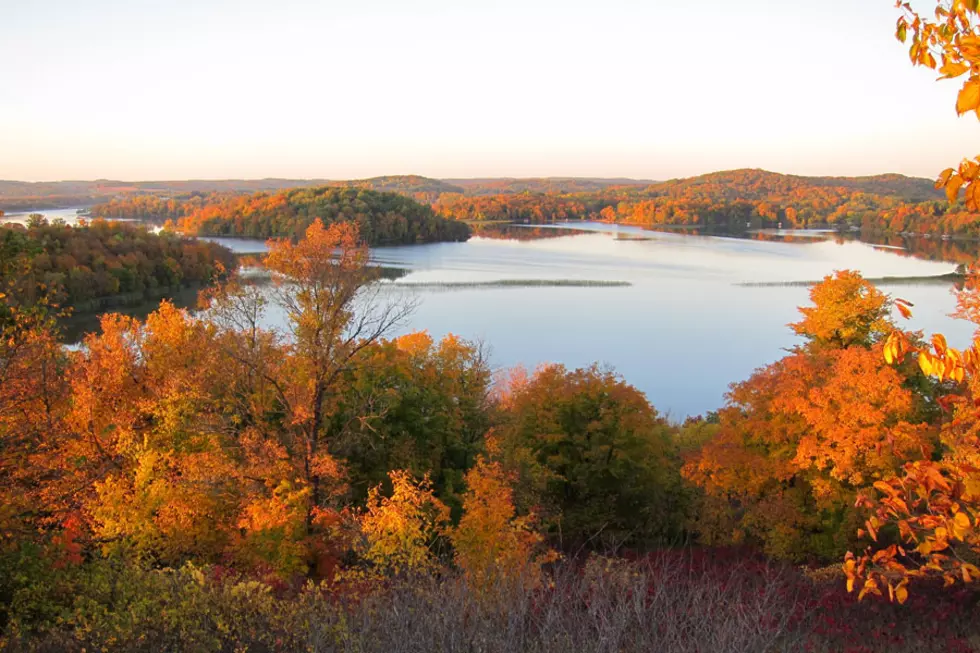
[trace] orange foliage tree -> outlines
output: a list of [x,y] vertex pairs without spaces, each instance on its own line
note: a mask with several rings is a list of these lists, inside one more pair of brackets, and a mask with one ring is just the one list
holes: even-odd
[[517,517],[511,484],[516,478],[507,474],[499,462],[488,460],[481,456],[466,476],[467,491],[463,501],[463,515],[458,525],[451,533],[456,562],[471,581],[480,587],[501,580],[515,580],[534,584],[539,580],[541,563],[553,557],[537,550],[544,537],[534,531],[534,515]]
[[683,473],[704,492],[696,526],[706,541],[720,543],[751,541],[761,543],[772,556],[797,560],[838,556],[852,543],[857,517],[852,508],[857,491],[893,474],[905,461],[930,455],[935,438],[925,400],[907,386],[916,369],[895,370],[882,359],[883,337],[887,330],[887,298],[856,273],[844,271],[826,279],[810,291],[814,306],[800,309],[805,318],[791,327],[809,340],[788,356],[756,372],[748,381],[733,385],[726,407],[720,411],[718,432],[699,452],[689,457]]
[[339,383],[343,375],[369,345],[379,340],[411,313],[415,306],[401,297],[388,294],[375,281],[378,275],[376,268],[369,266],[368,247],[360,242],[356,226],[349,223],[336,223],[327,228],[317,219],[307,229],[304,239],[295,244],[287,240],[271,241],[266,266],[275,273],[279,301],[287,311],[291,327],[292,342],[288,347],[289,355],[281,377],[275,384],[286,418],[284,426],[291,431],[292,454],[303,463],[298,471],[310,488],[308,523],[312,522],[328,493],[324,485],[336,465],[326,446],[327,422],[338,399]]

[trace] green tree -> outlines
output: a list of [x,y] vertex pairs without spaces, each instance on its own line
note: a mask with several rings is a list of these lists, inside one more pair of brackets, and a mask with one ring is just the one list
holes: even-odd
[[520,478],[517,497],[525,513],[536,507],[553,538],[566,548],[585,545],[608,546],[666,541],[679,533],[683,499],[679,471],[681,463],[672,440],[672,429],[640,392],[612,373],[594,366],[570,371],[558,364],[539,369],[530,379],[512,381],[504,396],[498,432],[502,456],[509,468],[516,470]]

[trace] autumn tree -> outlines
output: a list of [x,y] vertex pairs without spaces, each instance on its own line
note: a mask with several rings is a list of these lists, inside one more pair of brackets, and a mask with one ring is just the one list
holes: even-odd
[[567,547],[634,544],[669,540],[678,534],[683,499],[679,471],[680,462],[671,439],[671,429],[641,393],[611,372],[592,367],[570,371],[559,364],[543,367],[523,382],[519,375],[505,391],[498,434],[504,466],[519,473],[517,505],[525,514],[535,507],[553,540]]
[[143,323],[114,314],[103,317],[101,334],[89,336],[75,360],[69,377],[72,389],[72,406],[68,419],[73,435],[63,441],[59,457],[65,461],[62,482],[53,484],[52,491],[64,485],[90,489],[82,497],[96,537],[107,543],[120,543],[140,553],[174,564],[192,556],[213,560],[226,553],[237,532],[235,527],[246,490],[235,456],[239,446],[222,415],[225,380],[213,342],[214,328],[165,303]]
[[414,309],[413,303],[386,291],[376,281],[377,269],[369,265],[369,249],[359,241],[356,227],[348,223],[336,223],[327,228],[317,219],[307,230],[304,238],[295,244],[287,240],[271,241],[266,265],[275,275],[278,300],[287,312],[291,334],[290,355],[283,377],[276,386],[287,417],[285,425],[294,434],[293,453],[302,463],[300,470],[311,491],[308,521],[312,522],[315,510],[325,499],[324,480],[335,464],[326,446],[327,424],[338,399],[338,381],[366,348],[386,335]]
[[758,542],[773,556],[801,561],[809,557],[825,559],[841,554],[854,540],[858,517],[852,507],[858,491],[894,474],[906,461],[926,458],[936,445],[935,431],[930,427],[927,400],[909,380],[919,377],[917,368],[894,369],[884,361],[882,336],[891,324],[887,316],[888,298],[854,272],[840,272],[811,289],[814,306],[800,308],[804,320],[790,326],[809,340],[784,358],[757,371],[749,380],[734,385],[720,414],[717,434],[685,465],[684,474],[704,492],[695,524],[703,539],[715,543]]
[[404,469],[419,477],[429,472],[437,496],[453,509],[454,517],[459,515],[465,474],[482,450],[484,435],[490,426],[489,400],[491,373],[485,354],[479,346],[449,335],[437,343],[424,331],[377,343],[363,350],[357,364],[343,375],[343,391],[330,422],[331,450],[345,462],[353,500],[362,502],[369,489],[385,481],[389,470]]
[[[4,534],[0,548],[17,541],[22,536],[35,535],[56,525],[68,515],[66,501],[45,501],[42,492],[51,472],[51,457],[65,431],[66,399],[67,389],[64,376],[68,360],[60,345],[52,319],[43,312],[8,305],[7,318],[0,321],[0,533]],[[0,303],[5,301],[0,292]]]
[[810,299],[814,306],[799,308],[804,319],[790,325],[795,333],[805,338],[813,345],[845,348],[854,345],[868,346],[887,335],[894,327],[889,318],[889,298],[855,271],[842,270],[824,278],[823,282],[813,286],[810,291]]
[[481,456],[466,476],[467,490],[463,499],[463,516],[451,534],[457,564],[472,582],[481,587],[494,582],[505,581],[536,583],[540,577],[542,563],[554,557],[539,549],[543,538],[535,529],[535,519],[533,515],[518,516],[514,505],[512,483],[515,479],[509,477],[500,463]]
[[[859,503],[868,516],[860,532],[872,541],[860,555],[848,554],[844,564],[849,589],[860,589],[859,595],[888,593],[889,598],[903,602],[907,598],[909,581],[916,577],[941,576],[948,586],[960,580],[968,583],[980,578],[980,446],[980,410],[977,399],[980,395],[980,339],[964,351],[950,347],[942,335],[934,334],[929,347],[913,341],[897,330],[889,337],[884,354],[887,361],[895,365],[915,364],[927,375],[935,379],[943,391],[936,401],[943,409],[939,456],[908,462],[896,475],[881,480],[860,497]],[[975,320],[978,292],[975,281],[971,280],[969,287],[959,295],[960,315]]]
[[406,471],[394,470],[389,473],[391,488],[390,496],[386,496],[382,486],[374,487],[369,493],[366,509],[360,519],[360,528],[364,538],[358,548],[363,559],[371,565],[370,574],[384,576],[426,571],[430,571],[436,563],[434,549],[438,536],[442,535],[448,525],[449,513],[448,508],[433,496],[431,482],[427,476],[417,481]]

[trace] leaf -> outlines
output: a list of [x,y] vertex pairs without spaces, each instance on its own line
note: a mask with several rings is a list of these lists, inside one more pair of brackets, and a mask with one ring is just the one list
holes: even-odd
[[955,173],[955,170],[952,168],[947,168],[942,172],[937,180],[935,185],[936,189],[945,187]]
[[899,604],[903,604],[907,601],[908,597],[908,591],[904,584],[900,584],[895,591],[895,595],[897,600]]
[[940,73],[942,73],[945,78],[955,78],[969,71],[970,67],[965,64],[957,62],[946,62],[940,69]]
[[954,174],[948,181],[945,186],[948,202],[953,203],[957,200],[959,192],[965,181],[962,177]]
[[976,211],[978,206],[980,206],[980,183],[974,181],[966,190],[966,208],[971,211]]
[[912,318],[912,313],[910,309],[903,304],[899,303],[895,305],[903,318],[908,319]]
[[903,17],[903,19],[900,19],[897,26],[896,37],[900,42],[905,43],[907,38],[907,24]]
[[969,530],[971,526],[971,522],[969,516],[963,512],[957,512],[954,516],[952,527],[953,534],[956,539],[962,540]]
[[959,93],[956,106],[958,115],[972,111],[980,107],[980,79],[974,78],[964,84]]
[[895,350],[896,346],[895,342],[890,339],[885,345],[883,351],[883,355],[886,363],[890,365],[894,363],[897,357]]
[[938,355],[943,355],[947,348],[947,342],[945,338],[942,334],[933,334],[931,341],[935,350]]
[[918,361],[920,368],[925,375],[930,376],[934,375],[934,367],[931,355],[927,352],[923,351],[918,355]]

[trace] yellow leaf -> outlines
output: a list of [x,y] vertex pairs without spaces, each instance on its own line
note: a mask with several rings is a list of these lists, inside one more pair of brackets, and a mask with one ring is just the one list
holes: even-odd
[[952,203],[956,201],[961,188],[966,181],[958,175],[954,174],[945,185],[946,192],[948,201]]
[[960,164],[958,170],[958,174],[967,182],[973,182],[977,177],[979,171],[980,173],[980,165],[968,159],[964,159]]
[[925,375],[930,376],[934,374],[934,369],[931,355],[927,352],[923,351],[918,355],[918,361],[920,368]]
[[960,94],[956,99],[956,113],[962,115],[968,111],[972,111],[980,105],[980,79],[972,79],[964,84],[960,90]]
[[954,168],[946,168],[940,175],[935,184],[935,186],[937,189],[945,187],[955,172]]
[[968,515],[963,512],[957,512],[954,517],[953,522],[953,527],[954,535],[959,539],[963,539],[963,537],[969,530],[971,526],[971,521]]
[[936,334],[932,336],[932,343],[937,355],[943,355],[947,348],[947,342],[945,338],[942,334]]
[[975,565],[968,563],[963,563],[962,568],[966,582],[971,582],[975,579],[980,578],[980,570]]
[[965,192],[967,209],[971,211],[976,211],[978,206],[980,206],[980,183],[975,181],[969,185]]
[[895,592],[897,601],[901,604],[905,603],[908,597],[908,591],[904,585],[900,585]]

